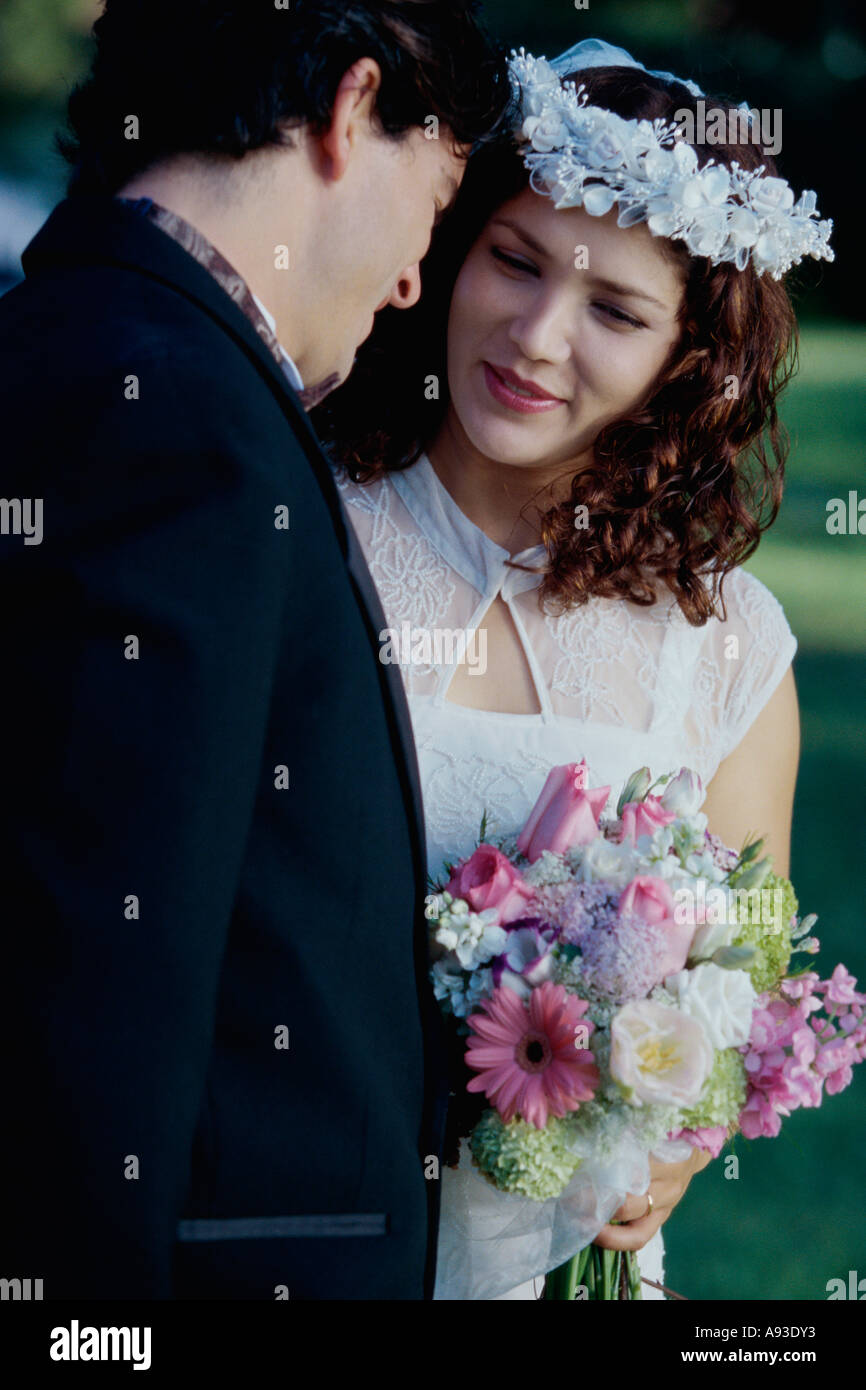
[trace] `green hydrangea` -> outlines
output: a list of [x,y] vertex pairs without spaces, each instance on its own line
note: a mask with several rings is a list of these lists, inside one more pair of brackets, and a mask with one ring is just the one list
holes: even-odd
[[[798,902],[790,880],[770,873],[760,889],[746,896],[745,890],[741,890],[738,933],[732,944],[753,946],[757,955],[747,968],[757,993],[774,988],[787,972],[792,952],[791,919],[798,909]],[[770,921],[761,921],[762,917],[773,917]],[[735,879],[730,885],[736,889]]]
[[541,1131],[518,1117],[505,1125],[497,1111],[489,1109],[474,1128],[470,1140],[470,1149],[476,1165],[488,1180],[501,1190],[516,1193],[541,1201],[560,1196],[582,1161],[564,1145],[562,1122],[554,1117],[550,1118],[546,1127]]
[[735,1047],[717,1050],[712,1069],[696,1105],[680,1114],[681,1127],[691,1129],[731,1125],[735,1122],[746,1100],[746,1072],[743,1057]]

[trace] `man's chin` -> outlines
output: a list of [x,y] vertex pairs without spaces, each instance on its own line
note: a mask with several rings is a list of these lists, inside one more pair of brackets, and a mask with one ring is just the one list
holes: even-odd
[[[317,405],[329,394],[345,383],[350,376],[355,367],[361,343],[352,356],[342,367],[338,368],[300,393],[301,399],[306,410],[311,410]],[[372,327],[366,336],[369,337],[372,331]]]
[[299,394],[305,411],[310,411],[320,404],[322,400],[339,386],[340,386],[345,378],[338,372],[334,372],[329,376],[302,390]]

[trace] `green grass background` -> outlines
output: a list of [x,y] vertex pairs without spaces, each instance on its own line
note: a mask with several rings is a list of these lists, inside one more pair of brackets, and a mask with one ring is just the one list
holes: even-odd
[[[866,985],[866,535],[830,536],[826,529],[828,499],[856,490],[866,499],[866,327],[815,323],[801,329],[800,372],[782,398],[782,417],[792,438],[785,500],[777,520],[746,567],[766,583],[781,602],[800,645],[793,665],[801,705],[802,749],[794,812],[791,872],[803,912],[817,911],[821,954],[812,961],[824,978],[840,960]],[[664,1227],[667,1285],[692,1299],[827,1299],[826,1281],[854,1270],[866,1278],[866,1217],[863,1210],[866,1137],[866,1068],[864,1064],[841,1095],[826,1097],[819,1109],[794,1112],[776,1140],[735,1141],[740,1176],[725,1179],[724,1153],[694,1178],[685,1197]]]

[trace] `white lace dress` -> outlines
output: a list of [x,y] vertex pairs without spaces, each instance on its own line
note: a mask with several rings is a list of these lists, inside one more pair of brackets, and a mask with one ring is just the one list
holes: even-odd
[[[552,766],[586,759],[590,786],[611,784],[609,808],[615,806],[627,776],[646,764],[655,776],[687,765],[698,772],[706,789],[722,760],[735,749],[791,664],[797,644],[778,601],[758,579],[739,568],[725,582],[728,622],[712,619],[701,629],[690,625],[673,602],[645,609],[620,600],[597,599],[560,617],[544,613],[537,603],[538,576],[508,569],[509,553],[466,518],[425,456],[409,468],[362,487],[335,473],[346,511],[360,540],[390,628],[405,638],[398,651],[406,658],[412,631],[475,631],[498,595],[508,606],[535,685],[541,713],[524,715],[477,710],[445,699],[456,667],[448,662],[447,645],[426,665],[416,660],[401,665],[419,757],[430,873],[438,879],[444,859],[455,861],[473,851],[484,811],[491,836],[516,832],[524,822]],[[638,1255],[643,1276],[663,1283],[663,1242],[660,1230]],[[536,1278],[488,1296],[510,1300],[540,1297],[543,1281]],[[443,1174],[441,1229],[446,1236],[453,1199],[449,1168]],[[540,544],[511,558],[532,565],[542,563],[546,551]],[[449,1297],[444,1274],[437,1280],[436,1297]],[[665,1297],[644,1284],[643,1297]]]

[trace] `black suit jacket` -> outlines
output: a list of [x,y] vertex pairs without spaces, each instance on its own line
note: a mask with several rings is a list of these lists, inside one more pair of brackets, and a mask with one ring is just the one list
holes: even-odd
[[[6,729],[0,853],[4,947],[2,1012],[5,1130],[0,1167],[2,1276],[44,1279],[44,1298],[417,1299],[432,1297],[440,1188],[424,1159],[441,1156],[447,1091],[443,1030],[426,976],[423,908],[426,872],[417,767],[400,673],[376,660],[385,616],[303,407],[250,323],[207,271],[165,234],[111,197],[63,201],[24,253],[25,281],[0,300],[0,416],[5,533],[0,536],[0,611]],[[43,502],[42,543],[16,535],[15,499]],[[276,527],[278,508],[289,508],[289,530]]]

